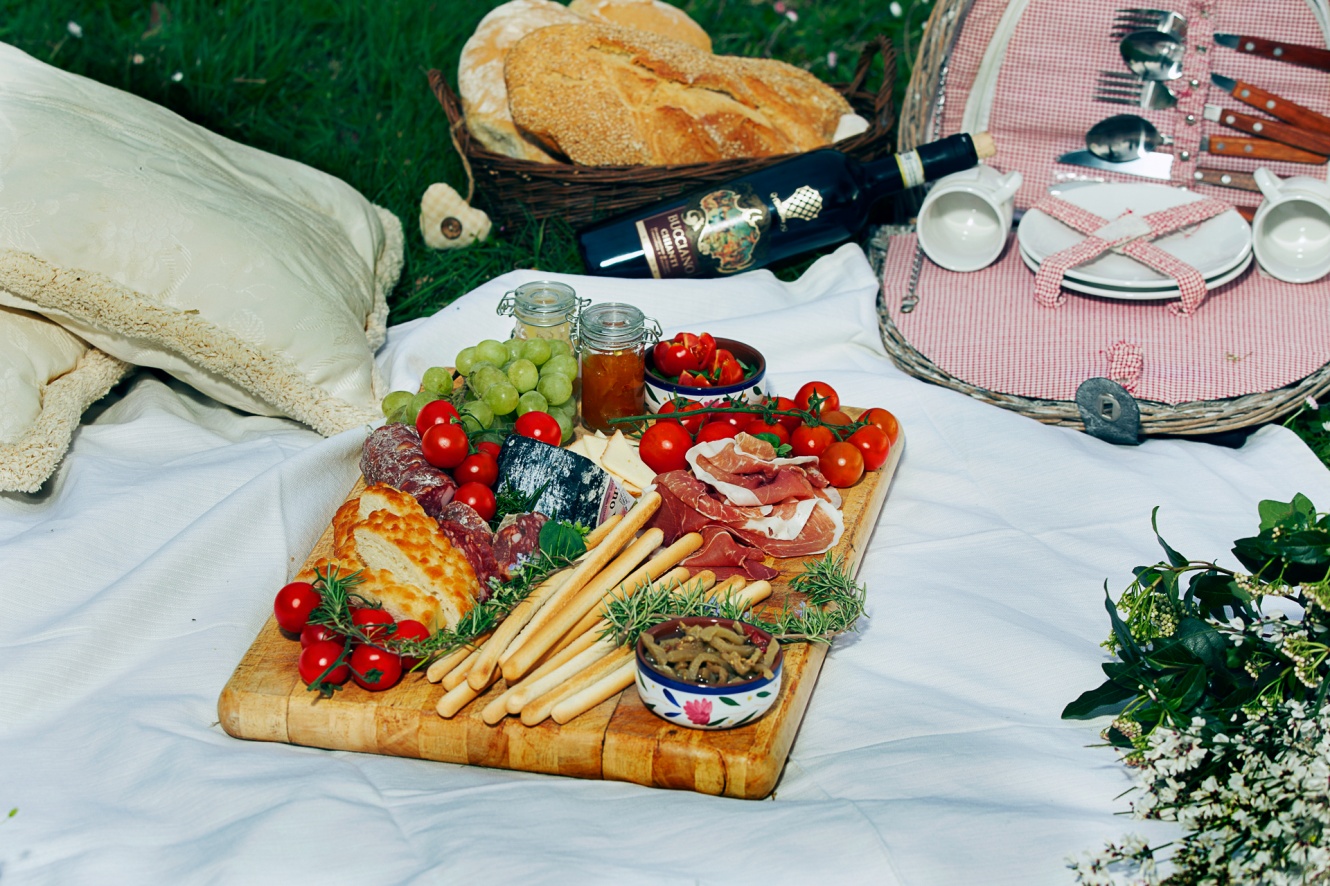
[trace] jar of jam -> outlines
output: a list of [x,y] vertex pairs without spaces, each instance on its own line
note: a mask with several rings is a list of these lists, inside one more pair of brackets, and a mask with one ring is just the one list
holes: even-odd
[[647,318],[634,306],[621,303],[604,303],[590,306],[581,312],[578,324],[578,335],[581,379],[581,421],[586,428],[612,434],[616,427],[610,424],[610,419],[643,414],[645,410],[645,356],[647,348],[659,339],[660,330],[655,321]]
[[552,281],[532,281],[504,294],[495,311],[501,315],[511,314],[516,320],[512,337],[516,339],[534,339],[561,340],[571,347],[573,343],[573,329],[578,312],[589,302],[579,299],[571,287],[563,283]]

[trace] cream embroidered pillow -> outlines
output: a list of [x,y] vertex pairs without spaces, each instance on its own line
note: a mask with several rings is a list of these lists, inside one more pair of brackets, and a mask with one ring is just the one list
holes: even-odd
[[96,350],[61,327],[37,315],[0,306],[0,491],[35,492],[53,472],[66,450],[84,409],[107,393],[128,369],[127,364]]
[[43,64],[11,46],[0,44],[0,303],[41,313],[109,355],[131,363],[162,368],[221,402],[252,413],[294,417],[326,435],[378,418],[382,392],[371,357],[385,336],[387,294],[398,278],[404,253],[400,221],[333,176],[220,137],[149,101]]

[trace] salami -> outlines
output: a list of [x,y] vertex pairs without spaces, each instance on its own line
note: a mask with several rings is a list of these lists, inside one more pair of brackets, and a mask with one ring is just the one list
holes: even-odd
[[421,451],[420,437],[415,427],[401,423],[389,423],[372,432],[364,445],[360,466],[367,485],[383,483],[415,496],[427,514],[437,519],[452,499],[457,486],[448,474],[428,462]]
[[482,603],[490,596],[490,577],[501,577],[495,550],[494,536],[485,520],[468,503],[453,501],[444,507],[437,519],[442,532],[449,540],[466,558],[475,572],[481,587],[477,600]]
[[505,581],[509,581],[517,567],[532,556],[538,548],[540,528],[547,522],[548,518],[544,513],[534,512],[507,516],[495,534],[495,553],[501,578]]

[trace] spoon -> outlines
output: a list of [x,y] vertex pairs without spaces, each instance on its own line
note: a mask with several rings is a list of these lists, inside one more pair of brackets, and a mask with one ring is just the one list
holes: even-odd
[[1169,81],[1181,78],[1185,46],[1174,34],[1152,29],[1135,31],[1123,38],[1120,44],[1120,52],[1129,69],[1144,81]]
[[1160,147],[1170,145],[1173,139],[1162,134],[1151,122],[1137,115],[1123,114],[1108,117],[1094,124],[1086,133],[1086,146],[1093,155],[1110,162],[1122,162],[1144,158]]

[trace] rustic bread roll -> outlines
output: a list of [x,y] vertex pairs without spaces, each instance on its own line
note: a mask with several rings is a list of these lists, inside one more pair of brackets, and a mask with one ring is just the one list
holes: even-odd
[[423,508],[413,496],[385,484],[374,484],[367,487],[359,497],[347,500],[336,512],[332,521],[334,555],[340,559],[354,562],[358,560],[353,535],[354,528],[376,510],[384,510],[403,516],[415,514],[425,515]]
[[369,601],[380,604],[396,621],[411,619],[418,621],[432,633],[445,625],[439,600],[417,587],[398,581],[394,575],[384,570],[370,569],[358,561],[320,558],[297,575],[296,580],[313,582],[316,568],[327,574],[330,568],[335,567],[341,576],[358,573],[360,580],[352,589],[355,594]]
[[712,50],[711,39],[705,30],[684,11],[662,0],[572,0],[567,8],[593,22],[635,28],[685,42],[707,52]]
[[547,0],[511,0],[490,11],[481,21],[462,49],[458,72],[458,88],[468,129],[480,144],[494,152],[519,159],[548,163],[555,162],[544,150],[524,137],[513,124],[504,77],[504,60],[511,46],[532,31],[554,24],[582,22],[582,18],[561,4]]
[[[442,533],[436,521],[424,514],[398,515],[385,510],[375,510],[353,529],[355,548],[360,559],[370,570],[390,573],[392,582],[398,586],[417,589],[438,601],[440,622],[452,629],[473,606],[481,587],[469,562]],[[386,608],[390,599],[382,599]]]
[[518,126],[577,164],[605,166],[696,163],[806,151],[830,143],[840,117],[851,109],[840,95],[807,72],[777,60],[716,56],[684,43],[637,30],[606,25],[553,25],[530,33],[511,48],[505,69],[510,109]]

